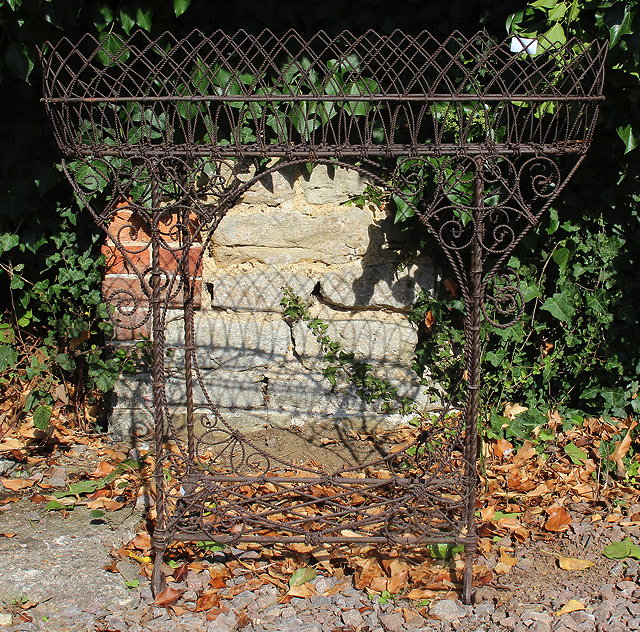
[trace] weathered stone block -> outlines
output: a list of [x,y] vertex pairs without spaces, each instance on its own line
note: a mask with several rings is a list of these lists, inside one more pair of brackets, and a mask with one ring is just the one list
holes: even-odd
[[301,370],[300,363],[288,363],[270,370],[264,375],[267,379],[266,400],[268,405],[271,409],[283,412],[290,412],[308,416],[311,415],[328,416],[336,418],[347,417],[357,414],[376,411],[376,407],[367,403],[362,399],[347,389],[334,390],[329,382],[321,372]]
[[111,412],[109,419],[108,429],[109,433],[115,440],[126,441],[134,437],[140,440],[147,440],[153,434],[154,422],[153,412],[151,408],[145,408],[141,407],[114,407]]
[[327,204],[343,203],[364,191],[367,185],[366,181],[358,171],[327,165],[317,165],[309,175],[301,180],[301,185],[305,198],[309,203],[318,205]]
[[390,262],[369,266],[359,263],[343,265],[322,276],[320,280],[320,291],[323,298],[334,305],[347,308],[388,308],[409,311],[420,291],[432,292],[435,285],[435,272],[432,266],[427,264],[412,265],[401,268],[399,264]]
[[236,208],[229,212],[221,222],[212,239],[211,255],[218,266],[222,267],[249,261],[278,265],[302,262],[320,262],[326,264],[344,263],[355,260],[365,254],[370,243],[368,228],[372,220],[371,211],[351,206],[335,207],[332,212],[315,216],[302,211],[282,209],[272,212],[250,208]]
[[[263,373],[256,371],[229,371],[217,370],[208,372],[203,381],[207,393],[214,405],[229,408],[238,408],[248,410],[260,408],[264,405],[263,388]],[[113,393],[113,408],[136,408],[151,409],[153,398],[151,378],[148,374],[122,377],[117,383]],[[174,407],[186,404],[186,392],[184,376],[174,373],[169,373],[166,378],[165,393],[168,406]],[[197,380],[193,386],[193,397],[195,406],[206,406],[209,402]]]
[[285,270],[272,267],[252,272],[227,268],[220,268],[209,281],[212,291],[211,307],[240,311],[265,312],[282,312],[281,302],[284,287],[290,287],[299,296],[308,299],[317,283],[317,278],[301,271]]
[[[339,343],[345,352],[353,352],[359,360],[374,364],[383,363],[387,369],[410,367],[413,361],[417,339],[417,328],[402,314],[373,311],[345,312],[331,309],[325,306],[314,306],[311,313],[326,322],[328,326],[327,335],[334,341]],[[318,370],[323,364],[318,341],[305,323],[300,322],[293,325],[292,329],[294,353],[306,368]]]
[[[109,421],[109,434],[116,440],[124,441],[131,440],[144,440],[148,441],[153,434],[154,422],[152,411],[141,408],[117,408],[112,409]],[[262,428],[267,427],[287,428],[294,425],[294,415],[275,411],[230,409],[218,406],[218,410],[227,424],[234,429],[249,433],[258,431]],[[173,406],[170,410],[170,422],[175,432],[179,434],[186,434],[186,404]],[[215,422],[215,417],[209,410],[205,410],[201,407],[194,412],[195,431],[199,436],[210,428],[210,424]]]
[[[269,366],[275,363],[281,362],[290,349],[291,339],[290,329],[279,314],[269,314],[229,313],[216,311],[196,313],[194,319],[194,326],[197,362],[200,368],[205,369],[213,368],[232,370],[250,369]],[[166,328],[166,345],[168,349],[166,363],[167,367],[179,367],[184,365],[184,321],[180,318],[169,321]]]
[[[295,194],[294,185],[296,180],[300,174],[300,168],[290,166],[263,176],[248,190],[242,195],[241,202],[256,204],[265,204],[269,206],[275,206],[293,198]],[[237,171],[236,176],[240,181],[246,183],[255,175],[255,167],[249,165],[245,170]]]

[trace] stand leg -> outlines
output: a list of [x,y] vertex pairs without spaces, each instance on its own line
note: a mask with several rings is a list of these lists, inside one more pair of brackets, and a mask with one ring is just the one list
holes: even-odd
[[165,500],[163,461],[163,448],[165,437],[164,400],[164,330],[162,312],[160,249],[159,232],[156,215],[160,201],[160,196],[157,179],[152,179],[152,206],[154,215],[151,228],[151,302],[153,335],[152,356],[152,369],[154,412],[155,458],[156,506],[156,521],[153,534],[154,564],[152,579],[152,592],[155,596],[167,586],[162,566],[164,554],[167,546],[166,519],[164,508]]
[[471,254],[469,286],[470,290],[465,319],[465,365],[467,376],[467,399],[464,413],[465,427],[465,480],[467,488],[467,497],[465,511],[465,520],[467,531],[465,549],[465,566],[462,601],[467,604],[472,603],[473,591],[473,566],[477,549],[477,539],[475,514],[476,508],[477,478],[478,432],[477,427],[479,408],[479,395],[481,375],[480,363],[481,357],[480,323],[481,319],[481,302],[483,298],[482,263],[483,221],[482,215],[484,182],[482,175],[483,164],[482,157],[477,157],[474,179],[473,223],[474,229]]

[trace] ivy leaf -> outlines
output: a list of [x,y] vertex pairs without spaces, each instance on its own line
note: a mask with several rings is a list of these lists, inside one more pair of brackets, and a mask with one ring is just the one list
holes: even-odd
[[412,217],[415,213],[413,209],[404,201],[404,199],[396,195],[393,195],[392,198],[396,208],[394,223],[398,223],[406,220]]
[[138,7],[136,13],[136,24],[148,32],[152,31],[151,30],[152,22],[152,9],[143,9],[142,7]]
[[587,459],[588,455],[586,451],[580,448],[572,442],[564,446],[564,450],[571,460],[574,465],[579,465]]
[[618,135],[625,145],[625,149],[624,153],[626,154],[636,148],[638,144],[638,138],[633,129],[630,123],[625,126],[621,126],[616,129]]
[[557,5],[557,0],[537,0],[531,3],[531,6],[541,9],[552,9]]
[[617,416],[625,416],[625,411],[624,409],[627,403],[627,399],[625,389],[621,387],[617,388],[601,389],[600,388],[599,393],[605,403],[607,410],[608,411]]
[[26,46],[22,43],[14,42],[7,47],[5,55],[5,63],[12,73],[22,80],[28,83],[29,76],[34,67],[34,63]]
[[[630,4],[625,3],[622,15],[618,19],[614,18],[615,22],[609,27],[610,45],[612,48],[618,44],[623,36],[632,33],[631,25],[634,16],[634,12],[632,12]],[[618,7],[615,7],[614,12],[619,15],[620,15]],[[606,21],[610,23],[610,18]],[[609,18],[611,13],[606,16]]]
[[97,52],[97,57],[103,65],[109,67],[126,61],[130,54],[121,37],[113,33],[110,32],[100,35],[100,48]]
[[571,252],[570,249],[565,247],[566,248],[559,248],[554,252],[552,257],[554,261],[558,266],[560,270],[564,270],[571,256]]
[[74,483],[69,485],[69,489],[65,491],[55,493],[54,497],[59,499],[64,497],[73,496],[91,493],[104,486],[104,479],[96,481],[91,481],[87,480]]
[[178,17],[182,15],[188,8],[192,0],[173,0],[173,5],[175,16]]
[[586,295],[586,304],[595,314],[600,315],[604,315],[608,313],[608,303],[606,299],[606,291],[601,289],[600,289]]
[[567,293],[557,293],[550,297],[541,305],[541,309],[548,311],[553,316],[557,319],[564,322],[571,322],[576,312],[574,304],[570,300]]
[[64,370],[67,371],[73,371],[76,367],[75,360],[71,358],[68,354],[64,353],[60,353],[55,356],[56,363]]
[[45,405],[40,405],[34,410],[33,417],[33,422],[35,427],[39,430],[44,431],[48,427],[50,419],[52,414],[52,410],[51,406]]
[[14,234],[8,233],[0,234],[0,255],[2,255],[18,245],[20,241],[19,236]]
[[314,579],[317,574],[315,570],[309,567],[306,567],[295,570],[289,580],[289,587],[292,588],[303,584]]
[[119,12],[120,21],[123,29],[128,36],[134,27],[136,23],[135,19],[130,15],[123,9],[121,8]]
[[564,29],[560,23],[556,23],[544,34],[541,47],[546,49],[558,45],[562,45],[566,43],[566,35]]
[[548,19],[552,21],[558,21],[562,20],[566,12],[568,7],[564,2],[560,2],[555,5],[548,13]]
[[437,543],[429,546],[429,553],[433,559],[444,560],[450,559],[453,555],[464,551],[464,546],[460,545],[455,546],[449,543]]
[[640,560],[640,547],[634,543],[631,539],[627,537],[620,542],[615,542],[607,546],[602,552],[604,556],[610,559],[624,559],[628,557],[632,557]]
[[56,511],[63,510],[69,508],[69,506],[63,504],[55,500],[51,500],[45,505],[44,510],[47,511]]

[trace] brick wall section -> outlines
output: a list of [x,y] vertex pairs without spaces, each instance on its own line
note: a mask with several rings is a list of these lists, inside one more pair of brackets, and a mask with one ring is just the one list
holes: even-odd
[[[109,227],[109,235],[101,248],[106,260],[105,273],[102,285],[103,299],[115,310],[112,318],[114,322],[114,340],[124,342],[151,338],[151,320],[149,312],[150,277],[148,272],[151,264],[151,234],[149,225],[144,218],[125,207],[118,209]],[[160,235],[166,246],[160,250],[160,267],[174,280],[170,290],[170,297],[163,291],[163,297],[168,308],[180,308],[183,304],[183,291],[179,283],[179,268],[185,252],[181,248],[180,231],[175,229],[175,217],[168,215],[160,222]],[[202,248],[195,216],[190,221],[195,240],[189,249],[187,271],[189,276],[195,275],[194,290],[194,307],[199,308],[201,304],[202,282],[202,271],[201,258]],[[126,252],[126,256],[119,250],[116,241]],[[144,282],[147,292],[143,289]]]

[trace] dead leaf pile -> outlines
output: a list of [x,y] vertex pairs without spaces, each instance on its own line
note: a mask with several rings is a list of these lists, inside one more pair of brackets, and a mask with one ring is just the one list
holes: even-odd
[[[505,439],[485,440],[482,478],[477,509],[480,556],[473,570],[476,586],[509,574],[518,563],[514,547],[530,538],[552,540],[570,528],[576,518],[574,506],[581,506],[604,524],[640,524],[640,514],[629,514],[617,508],[625,503],[630,507],[638,501],[638,491],[625,479],[636,425],[632,420],[605,421],[589,418],[582,426],[562,431],[562,419],[552,414],[548,425],[554,434],[554,442],[530,440],[518,445]],[[167,588],[156,597],[156,604],[171,609],[176,616],[188,611],[205,612],[209,621],[226,611],[228,600],[241,591],[272,585],[278,589],[282,603],[294,598],[310,598],[317,594],[313,580],[320,574],[333,576],[341,581],[324,595],[328,596],[353,580],[358,588],[376,595],[398,595],[418,601],[454,595],[460,588],[465,563],[459,551],[447,545],[406,550],[367,546],[334,546],[237,544],[251,556],[227,557],[224,563],[215,560],[208,543],[172,542],[166,557]],[[80,505],[89,508],[97,516],[131,507],[143,493],[153,505],[153,460],[148,454],[135,462],[100,438],[67,429],[53,420],[51,430],[43,434],[26,421],[0,437],[0,455],[19,464],[18,473],[0,478],[0,505],[26,497],[50,510],[68,511]],[[128,585],[152,575],[152,548],[150,534],[143,529],[130,542],[112,552],[113,560],[105,569],[121,575]],[[52,489],[39,472],[72,455],[74,445],[85,445],[94,465],[82,476],[71,481],[65,489]],[[384,437],[393,444],[390,453],[403,453],[413,442],[415,427],[391,429]],[[560,568],[569,572],[587,572],[594,562],[555,554]],[[237,488],[250,499],[257,494],[280,494],[280,488],[269,480],[262,484]],[[320,483],[312,488],[315,498],[332,498],[341,491],[333,485]],[[184,601],[186,582],[202,585],[191,602]],[[383,469],[371,468],[360,475],[383,479],[390,475]],[[355,507],[367,504],[367,496],[353,492],[349,500]],[[314,516],[321,504],[308,503],[298,511]],[[505,411],[505,416],[521,414],[523,407],[513,404]],[[605,458],[601,449],[603,440],[614,446]],[[180,487],[171,492],[174,503],[180,500]],[[242,574],[245,583],[237,584],[229,581]],[[358,532],[344,530],[343,535],[357,538]],[[569,608],[578,609],[579,605],[570,602],[563,608]]]

